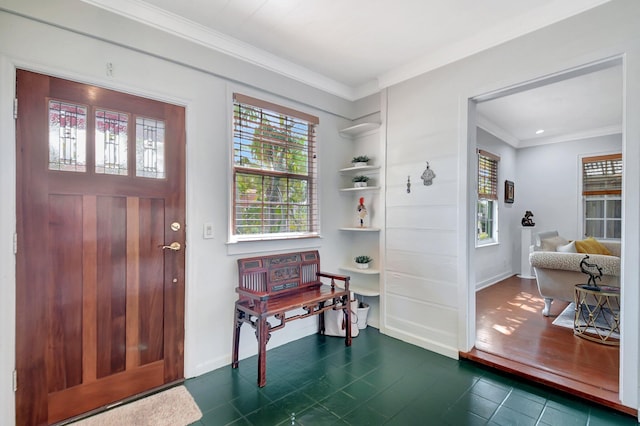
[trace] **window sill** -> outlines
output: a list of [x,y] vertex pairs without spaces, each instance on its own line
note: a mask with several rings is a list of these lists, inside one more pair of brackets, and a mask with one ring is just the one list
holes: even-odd
[[477,244],[476,242],[476,248],[481,248],[485,247],[498,246],[500,242],[494,241],[486,243],[481,244]]
[[322,237],[319,235],[311,236],[299,236],[279,237],[275,238],[271,237],[227,241],[227,254],[232,255],[255,253],[283,250],[295,250],[318,249],[321,245],[320,241]]

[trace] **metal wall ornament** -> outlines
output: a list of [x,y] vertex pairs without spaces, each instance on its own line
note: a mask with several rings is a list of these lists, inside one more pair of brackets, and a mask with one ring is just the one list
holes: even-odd
[[428,160],[426,163],[426,168],[422,174],[421,177],[425,186],[429,186],[433,184],[433,180],[436,176],[436,175],[430,168]]

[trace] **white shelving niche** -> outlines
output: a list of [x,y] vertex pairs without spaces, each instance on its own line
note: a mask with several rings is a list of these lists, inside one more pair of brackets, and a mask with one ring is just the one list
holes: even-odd
[[[383,263],[381,245],[382,227],[384,223],[382,199],[384,183],[382,170],[384,157],[381,151],[380,122],[363,122],[340,130],[341,136],[350,144],[352,156],[343,160],[343,167],[339,169],[342,184],[339,190],[343,195],[342,199],[345,205],[345,212],[342,225],[339,229],[344,235],[344,263],[340,268],[345,274],[351,276],[350,289],[359,301],[369,304],[368,325],[379,328],[380,324],[380,273]],[[357,207],[362,196],[367,212],[365,227],[359,227]],[[374,258],[367,269],[358,269],[353,259],[360,255],[367,255]],[[355,188],[351,179],[359,174],[370,177],[366,187]],[[351,162],[352,158],[366,154],[371,159],[366,166],[355,167]]]

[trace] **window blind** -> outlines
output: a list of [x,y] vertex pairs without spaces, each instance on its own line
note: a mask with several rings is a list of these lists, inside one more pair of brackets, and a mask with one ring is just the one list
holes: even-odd
[[319,121],[317,117],[285,107],[236,93],[234,99],[233,134],[234,162],[233,191],[234,196],[232,233],[237,236],[261,236],[258,238],[286,238],[297,236],[317,235],[319,226],[317,194],[317,171],[315,129]]
[[483,150],[478,150],[478,198],[496,200],[498,199],[498,165],[500,158],[499,156]]
[[621,195],[622,191],[622,153],[601,156],[585,157],[582,159],[583,179],[583,195]]

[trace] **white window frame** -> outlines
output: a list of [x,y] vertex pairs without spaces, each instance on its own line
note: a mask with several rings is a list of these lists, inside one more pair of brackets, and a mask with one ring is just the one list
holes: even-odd
[[[498,233],[498,204],[497,200],[489,199],[478,199],[476,206],[476,214],[477,212],[476,224],[477,228],[476,233],[476,247],[481,247],[491,245],[499,244]],[[480,204],[485,202],[490,203],[492,211],[491,214],[491,218],[487,222],[491,222],[491,234],[489,237],[481,239],[480,237],[481,233],[481,224],[480,226],[481,217]]]
[[[607,222],[616,221],[622,222],[622,207],[620,210],[620,217],[607,217],[607,203],[610,201],[622,201],[622,193],[611,193],[611,191],[602,191],[602,193],[590,194],[585,194],[584,181],[584,169],[583,163],[590,159],[596,160],[599,158],[606,159],[612,157],[621,156],[621,152],[611,152],[611,153],[596,155],[584,155],[579,157],[579,172],[578,176],[579,184],[579,194],[581,198],[579,216],[580,230],[580,234],[586,237],[592,237],[603,240],[618,241],[622,239],[611,237],[607,232]],[[597,201],[600,200],[604,201],[603,206],[603,218],[587,218],[587,210],[586,205],[587,201]],[[594,220],[603,220],[603,235],[587,235],[587,219]],[[622,184],[622,179],[620,179],[620,187]],[[622,164],[622,159],[619,160]]]
[[[592,196],[583,196],[583,219],[582,223],[583,229],[583,235],[586,237],[592,237],[603,240],[620,241],[621,237],[610,236],[607,230],[607,224],[613,222],[618,222],[622,223],[622,208],[620,208],[620,217],[613,216],[609,218],[608,214],[607,203],[614,201],[618,201],[622,202],[622,195],[596,195]],[[587,209],[586,205],[588,201],[603,201],[603,217],[597,217],[587,218]],[[587,220],[598,221],[603,221],[603,235],[592,235],[587,232]]]
[[[320,228],[318,187],[317,140],[315,135],[319,119],[312,115],[281,105],[235,92],[232,97],[230,120],[231,137],[230,146],[230,172],[229,187],[230,193],[229,226],[228,243],[271,241],[285,241],[295,239],[306,239],[320,236]],[[309,229],[299,232],[248,233],[244,234],[236,232],[237,199],[236,194],[236,174],[251,173],[251,169],[243,165],[237,165],[235,161],[235,149],[236,145],[235,106],[237,102],[257,108],[273,114],[289,117],[297,121],[304,121],[310,125],[308,165],[308,173],[304,175],[308,182],[310,205],[309,209],[310,221]],[[273,175],[279,172],[272,169],[256,167],[255,176],[266,176]],[[286,179],[296,179],[304,176],[287,170],[282,177]]]
[[[476,216],[475,220],[476,226],[476,247],[483,247],[491,245],[495,245],[499,243],[499,236],[498,198],[498,178],[500,157],[482,149],[477,149],[477,199],[475,212]],[[479,238],[482,234],[481,219],[482,212],[480,206],[484,203],[490,203],[491,213],[489,220],[492,224],[491,229],[491,235],[486,238]],[[488,161],[492,163],[490,170],[484,169],[484,172],[489,174],[491,181],[489,185],[481,185],[480,182],[483,171],[482,165],[486,165]]]

